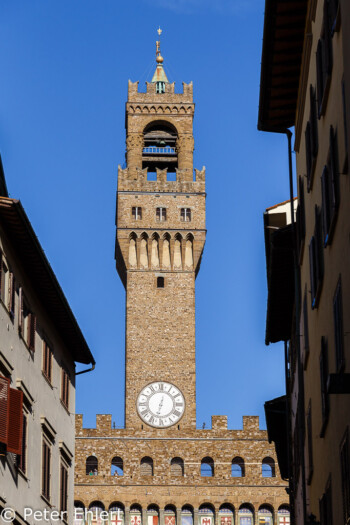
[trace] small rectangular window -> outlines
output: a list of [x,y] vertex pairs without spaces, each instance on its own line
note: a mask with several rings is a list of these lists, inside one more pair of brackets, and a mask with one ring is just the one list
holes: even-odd
[[341,279],[339,278],[334,296],[333,303],[333,312],[334,328],[335,348],[335,352],[336,366],[337,372],[340,372],[343,367],[345,362],[344,355],[344,345],[343,322],[342,292]]
[[68,469],[66,465],[64,464],[62,460],[61,459],[60,472],[60,511],[63,512],[67,512],[68,496]]
[[141,220],[142,218],[142,208],[140,207],[132,207],[132,215],[133,219],[137,220]]
[[61,390],[61,400],[65,407],[68,409],[69,403],[69,376],[66,370],[62,369]]
[[51,468],[51,446],[44,436],[42,442],[42,496],[50,503],[50,490]]
[[164,278],[165,277],[160,276],[158,276],[157,279],[157,288],[164,288],[164,283],[165,285]]
[[24,295],[22,289],[20,291],[20,304],[19,327],[19,331],[23,339],[30,350],[35,351],[35,345],[36,323],[36,318],[33,312],[32,312]]
[[181,221],[188,222],[192,221],[191,220],[191,209],[189,208],[181,208],[181,213],[180,218],[181,216]]
[[17,464],[18,468],[22,471],[23,474],[26,474],[27,468],[26,461],[27,463],[27,414],[23,412],[22,436],[22,442],[21,455],[17,457]]
[[49,381],[51,384],[52,372],[52,351],[50,347],[46,341],[44,339],[43,344],[43,372],[45,376]]
[[161,207],[157,207],[159,208],[156,208],[156,217],[157,221],[163,222],[166,221],[166,208]]

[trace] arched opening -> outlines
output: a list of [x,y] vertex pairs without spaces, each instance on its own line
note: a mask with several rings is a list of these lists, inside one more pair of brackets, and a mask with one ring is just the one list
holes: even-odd
[[130,506],[130,525],[141,525],[142,519],[142,510],[141,506],[137,504],[134,504]]
[[74,523],[79,524],[83,524],[84,522],[84,514],[85,508],[84,504],[80,501],[74,501]]
[[172,505],[166,505],[164,509],[164,525],[176,525],[176,508]]
[[214,525],[214,521],[215,511],[214,507],[209,503],[205,503],[200,506],[199,509],[198,513],[199,517],[199,525]]
[[147,525],[158,525],[159,521],[159,507],[156,505],[152,504],[148,506],[147,511]]
[[271,506],[267,505],[261,505],[259,508],[258,513],[258,517],[259,525],[273,525],[273,509]]
[[192,268],[193,266],[193,238],[192,234],[188,234],[186,237],[185,252],[185,267],[188,268]]
[[104,504],[100,501],[94,501],[90,503],[89,507],[89,511],[92,512],[93,516],[94,517],[98,517],[101,513],[101,512],[105,510],[105,508]]
[[171,265],[170,252],[170,235],[166,232],[163,237],[163,241],[162,260],[162,267],[165,269],[170,269]]
[[277,524],[280,525],[290,525],[290,509],[288,504],[284,504],[279,507],[277,514]]
[[181,248],[182,238],[181,236],[178,232],[175,236],[174,247],[174,256],[173,265],[174,269],[181,269],[182,267],[182,252]]
[[129,263],[130,267],[137,267],[137,260],[136,241],[136,233],[132,232],[129,237]]
[[184,462],[182,458],[176,457],[171,460],[170,472],[172,477],[183,477],[184,475]]
[[239,509],[238,514],[238,521],[239,525],[253,525],[254,523],[254,508],[249,504],[242,504]]
[[175,172],[175,170],[178,166],[178,161],[176,148],[177,134],[176,128],[168,122],[161,120],[150,123],[144,130],[144,146],[142,154],[142,168],[148,168],[149,171],[156,171],[156,169],[166,169],[170,172]]
[[140,268],[148,268],[148,238],[147,234],[143,233],[141,236],[140,247]]
[[153,476],[153,459],[149,457],[144,457],[141,459],[140,466],[140,472],[141,476]]
[[159,235],[155,233],[152,235],[151,244],[151,267],[154,268],[159,268]]
[[114,476],[122,476],[124,475],[123,462],[122,458],[116,456],[112,459],[111,466],[111,475]]
[[234,477],[245,477],[245,466],[243,458],[239,457],[235,457],[232,461],[231,470],[231,476]]
[[94,456],[89,456],[86,460],[86,475],[91,475],[89,476],[97,475],[98,473],[98,459]]
[[111,503],[108,510],[109,512],[109,519],[108,523],[111,523],[117,525],[124,525],[125,517],[125,510],[124,505],[120,502],[115,502]]
[[275,477],[275,461],[270,457],[265,457],[262,462],[262,477]]
[[231,505],[227,503],[224,504],[219,507],[219,521],[218,525],[233,525],[234,519],[234,507]]
[[212,458],[210,457],[206,457],[202,459],[201,464],[201,477],[213,477],[214,475],[214,462]]
[[193,525],[193,507],[190,505],[184,505],[181,510],[181,525]]

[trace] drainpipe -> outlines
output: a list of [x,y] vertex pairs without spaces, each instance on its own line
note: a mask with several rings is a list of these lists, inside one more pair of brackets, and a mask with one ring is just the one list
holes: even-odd
[[92,367],[75,373],[75,376],[89,372],[94,370],[95,368],[96,363],[94,362],[91,363]]

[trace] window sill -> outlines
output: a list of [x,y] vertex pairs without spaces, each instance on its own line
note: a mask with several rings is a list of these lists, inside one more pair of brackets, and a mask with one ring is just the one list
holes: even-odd
[[69,416],[71,415],[68,407],[62,400],[61,398],[60,401],[60,402],[62,406],[65,410]]
[[42,494],[40,496],[47,505],[51,508],[52,508],[52,505],[50,501]]
[[51,382],[47,375],[46,375],[44,371],[42,371],[42,374],[46,382],[47,382],[51,389],[53,389],[52,383]]
[[12,324],[14,324],[14,316],[8,309],[6,305],[2,300],[3,299],[0,299],[0,303],[7,314],[9,318],[10,319]]
[[27,482],[28,482],[28,478],[26,474],[18,467],[17,470],[18,474]]

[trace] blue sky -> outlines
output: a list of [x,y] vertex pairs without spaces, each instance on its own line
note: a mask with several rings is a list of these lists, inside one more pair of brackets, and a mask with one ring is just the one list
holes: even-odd
[[161,48],[168,77],[180,90],[182,81],[193,81],[196,107],[194,126],[195,149],[194,166],[207,168],[207,239],[201,268],[196,284],[197,423],[210,425],[210,415],[228,414],[230,428],[241,428],[243,415],[260,415],[265,426],[263,402],[284,393],[283,344],[265,347],[266,279],[262,214],[265,208],[289,198],[286,137],[256,131],[257,121],[264,0],[133,0],[0,0],[0,148],[10,195],[21,200],[98,364],[95,372],[77,377],[77,413],[84,413],[84,426],[95,426],[95,413],[111,413],[117,426],[123,426],[124,387],[125,293],[115,269],[114,255],[117,166],[124,163],[125,143],[124,117],[128,78],[143,84],[153,75],[157,27],[163,28]]

